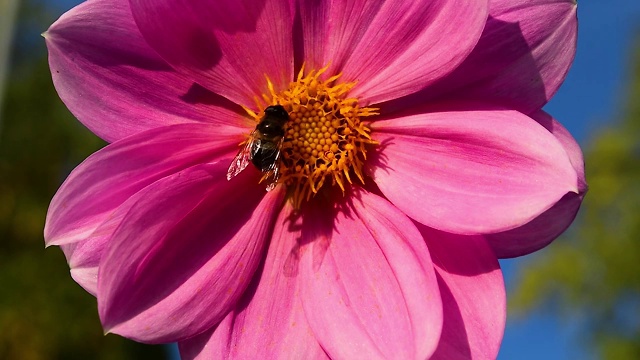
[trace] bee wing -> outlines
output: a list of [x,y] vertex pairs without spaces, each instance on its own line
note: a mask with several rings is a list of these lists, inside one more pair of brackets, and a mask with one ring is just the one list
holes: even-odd
[[280,176],[279,170],[280,168],[279,164],[279,160],[281,155],[281,151],[282,145],[284,141],[284,138],[281,138],[278,143],[276,150],[275,158],[273,163],[266,172],[265,177],[268,181],[266,188],[266,191],[270,191],[274,189]]
[[234,158],[231,163],[228,170],[227,175],[227,180],[229,180],[237,175],[247,167],[255,155],[258,148],[260,140],[255,137],[255,131],[252,132],[250,137],[242,148]]

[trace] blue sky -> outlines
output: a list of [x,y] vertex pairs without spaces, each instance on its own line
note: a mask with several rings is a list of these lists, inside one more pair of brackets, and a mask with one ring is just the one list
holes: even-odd
[[[573,66],[565,82],[556,95],[545,109],[565,125],[582,146],[586,145],[591,136],[622,112],[620,108],[625,102],[626,81],[629,77],[633,38],[640,38],[640,11],[640,0],[579,0],[578,10],[579,26],[579,39],[577,55]],[[503,360],[509,359],[528,360],[538,359],[555,360],[575,358],[589,359],[589,354],[583,352],[576,336],[579,324],[559,320],[543,314],[533,314],[522,321],[509,320],[499,358]],[[516,281],[515,274],[520,267],[525,266],[530,257],[501,261],[503,268],[508,291],[513,288]],[[62,11],[70,8],[80,0],[50,0],[60,5]],[[544,249],[532,256],[545,256]]]

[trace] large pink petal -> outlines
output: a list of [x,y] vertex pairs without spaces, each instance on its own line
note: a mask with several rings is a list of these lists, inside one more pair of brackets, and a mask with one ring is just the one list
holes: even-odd
[[183,340],[200,333],[215,325],[233,308],[249,284],[264,255],[264,246],[271,234],[273,226],[284,192],[282,187],[265,194],[264,188],[256,184],[257,170],[245,171],[232,181],[226,181],[227,161],[221,161],[214,164],[204,164],[183,171],[153,184],[153,191],[133,205],[114,234],[107,250],[101,259],[98,286],[98,309],[105,330],[142,342],[159,343]]
[[147,45],[133,20],[127,1],[90,0],[65,13],[44,35],[49,51],[49,60],[54,84],[61,98],[76,117],[93,132],[107,141],[113,141],[151,128],[187,122],[208,122],[223,126],[242,123],[242,117],[236,113],[237,107],[225,99],[201,87],[188,78],[177,73]]
[[284,89],[293,78],[293,44],[292,40],[293,12],[291,2],[280,0],[130,0],[133,15],[145,39],[160,55],[177,69],[193,77],[198,83],[238,104],[254,107],[254,98],[268,92],[265,75],[269,77],[277,89]]
[[424,359],[429,357],[437,346],[442,324],[442,305],[433,266],[423,238],[410,220],[386,200],[374,194],[358,191],[353,197],[349,196],[344,207],[335,210],[328,206],[303,212],[304,219],[302,239],[303,246],[298,277],[301,287],[302,304],[311,328],[322,346],[332,358],[347,359],[361,358],[368,359],[394,358],[403,359]]
[[145,188],[132,196],[109,215],[109,217],[92,233],[82,240],[75,242],[60,245],[66,257],[70,268],[70,272],[73,279],[86,290],[93,295],[97,295],[98,274],[100,261],[108,246],[113,236],[113,234],[132,205],[136,203],[139,197],[144,196],[149,196]]
[[506,322],[506,296],[504,282],[498,261],[484,237],[455,235],[439,231],[417,224],[428,246],[437,273],[443,304],[444,316],[442,333],[438,347],[431,359],[495,359],[498,354]]
[[371,159],[371,173],[380,189],[397,207],[414,219],[433,228],[459,234],[482,234],[508,230],[528,222],[549,208],[567,193],[579,193],[576,172],[560,142],[543,127],[527,116],[512,110],[474,110],[472,105],[448,104],[437,108],[425,109],[425,113],[376,122],[372,124],[375,139],[381,143]]
[[255,358],[259,353],[261,359],[329,359],[318,343],[305,318],[300,300],[296,273],[292,271],[298,258],[300,231],[300,218],[294,218],[292,206],[287,204],[277,220],[266,259],[260,276],[256,276],[252,284],[234,310],[214,329],[203,334],[179,343],[181,358],[186,359],[246,359]]
[[484,100],[502,104],[526,113],[540,109],[556,92],[564,80],[575,56],[577,36],[576,4],[574,0],[491,0],[490,15],[481,38],[473,51],[459,67],[448,76],[433,86],[409,97],[395,102],[385,107],[389,111],[398,108],[406,108],[439,98]]
[[531,116],[541,124],[558,139],[564,148],[577,174],[578,186],[578,193],[571,192],[567,194],[551,208],[527,224],[508,231],[488,235],[487,238],[494,251],[499,258],[507,258],[525,255],[543,248],[565,231],[573,221],[578,211],[588,187],[585,178],[583,157],[579,146],[573,137],[563,126],[544,111],[538,111]]
[[365,103],[376,103],[400,97],[422,89],[450,72],[470,53],[479,38],[487,18],[488,0],[385,1],[381,0],[346,0],[324,1],[302,0],[300,7],[303,38],[300,42],[304,49],[304,59],[314,68],[331,63],[334,72],[343,72],[343,80],[359,82],[350,95],[362,98]]
[[[131,208],[134,205],[142,198],[153,196],[157,185],[145,187],[131,196],[106,216],[93,232],[83,239],[75,242],[62,244],[61,248],[66,256],[72,278],[86,290],[93,295],[97,295],[98,272],[100,261],[107,248],[116,230]],[[159,180],[160,182],[172,181],[170,176]]]
[[[107,248],[116,230],[133,205],[137,203],[139,199],[154,195],[156,185],[146,187],[134,194],[106,216],[104,221],[90,234],[85,238],[79,241],[60,245],[66,257],[70,268],[70,272],[73,279],[86,290],[93,295],[97,295],[98,274],[100,261]],[[171,176],[159,180],[162,181],[171,181]]]
[[140,133],[108,145],[88,158],[73,171],[62,185],[52,200],[47,215],[44,234],[47,245],[58,245],[83,240],[92,234],[94,230],[110,216],[111,212],[139,190],[161,178],[198,163],[208,162],[236,151],[237,145],[242,139],[240,128],[221,129],[213,125],[197,124],[179,124],[151,130]]
[[[91,233],[81,240],[74,242],[61,245],[67,259],[71,272],[72,278],[88,291],[95,296],[97,292],[98,273],[100,261],[118,227],[128,214],[132,206],[138,203],[138,200],[154,196],[156,189],[159,185],[154,183],[154,185],[146,187],[132,195],[120,204],[114,203],[115,209],[107,214],[96,217],[95,223],[102,221]],[[172,174],[159,180],[163,183],[172,181]]]

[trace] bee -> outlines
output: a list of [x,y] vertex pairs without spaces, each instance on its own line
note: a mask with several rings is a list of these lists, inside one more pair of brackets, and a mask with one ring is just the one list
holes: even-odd
[[259,170],[264,174],[262,178],[268,180],[266,190],[269,191],[274,188],[279,178],[279,162],[281,154],[281,149],[285,136],[284,125],[289,119],[289,115],[282,105],[273,105],[267,107],[264,111],[264,115],[256,127],[251,133],[249,138],[230,164],[227,174],[228,181],[246,168],[250,161]]

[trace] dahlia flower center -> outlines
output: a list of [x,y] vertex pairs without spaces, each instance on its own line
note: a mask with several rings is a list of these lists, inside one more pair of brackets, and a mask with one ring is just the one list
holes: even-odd
[[[290,83],[289,88],[278,93],[267,78],[269,93],[263,95],[263,100],[270,105],[281,105],[288,113],[289,119],[284,125],[284,136],[282,140],[277,182],[284,184],[288,187],[295,207],[299,207],[302,202],[308,200],[325,187],[337,185],[344,193],[346,184],[352,184],[354,175],[360,182],[364,184],[363,166],[366,159],[367,145],[377,144],[370,136],[371,129],[363,122],[363,118],[378,114],[377,109],[369,107],[360,107],[357,99],[346,96],[356,83],[339,83],[340,74],[322,80],[321,75],[327,70],[328,66],[316,71],[311,71],[305,75],[304,65],[298,74],[296,81]],[[251,113],[258,123],[264,118],[264,112],[257,114]]]

